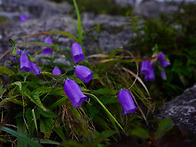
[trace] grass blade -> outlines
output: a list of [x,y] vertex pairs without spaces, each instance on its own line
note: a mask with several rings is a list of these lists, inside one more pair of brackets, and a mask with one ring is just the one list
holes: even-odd
[[20,132],[16,132],[16,131],[6,127],[2,126],[0,126],[0,130],[2,130],[12,135],[25,142],[29,145],[33,147],[43,147],[43,146],[34,141],[29,138],[25,136],[21,133]]
[[[116,119],[104,105],[95,95],[89,93],[83,92],[83,93],[92,97],[99,103],[106,112],[111,120],[112,120],[112,123],[114,121],[120,128],[124,133],[124,130],[122,126],[120,124]],[[118,130],[117,129],[117,131],[118,131]]]

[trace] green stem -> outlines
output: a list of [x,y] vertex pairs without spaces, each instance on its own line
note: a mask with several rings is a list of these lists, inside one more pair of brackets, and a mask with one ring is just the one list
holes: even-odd
[[83,92],[83,93],[92,97],[99,103],[109,116],[120,128],[124,133],[124,129],[123,128],[113,115],[111,113],[104,105],[95,95],[89,93]]

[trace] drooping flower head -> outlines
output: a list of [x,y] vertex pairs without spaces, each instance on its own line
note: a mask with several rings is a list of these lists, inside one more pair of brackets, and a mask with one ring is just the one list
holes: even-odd
[[32,73],[33,73],[37,76],[41,75],[40,74],[40,71],[38,66],[36,62],[34,62],[34,63],[30,61],[31,63],[31,69]]
[[37,76],[41,75],[40,74],[40,71],[38,66],[36,62],[34,63],[29,60],[28,55],[29,53],[27,51],[23,51],[22,50],[21,55],[19,59],[20,65],[20,71],[24,71],[23,70],[27,72],[33,71],[31,72],[33,73]]
[[[57,75],[62,75],[62,73],[60,69],[56,66],[53,70],[52,73],[52,74]],[[55,81],[54,83],[51,84],[54,85],[55,85]],[[58,80],[61,81],[61,80],[62,79]],[[54,79],[55,79],[55,78],[54,77]]]
[[68,80],[65,80],[64,86],[64,90],[66,94],[72,103],[74,108],[76,107],[80,107],[84,101],[88,99],[87,96],[84,95],[81,90],[79,86],[75,81],[71,79],[66,79]]
[[27,20],[25,15],[24,14],[20,14],[20,20],[21,22],[25,22]]
[[141,68],[140,73],[145,75],[145,76],[144,80],[147,81],[153,81],[155,79],[153,66],[152,65],[150,61],[142,61],[141,66]]
[[[50,54],[52,51],[52,49],[51,48],[43,47],[42,53],[46,54]],[[44,43],[53,44],[53,42],[51,38],[45,38]]]
[[77,63],[84,60],[84,56],[85,57],[83,53],[81,45],[76,42],[77,43],[73,43],[71,49],[73,57],[73,61],[76,63]]
[[27,72],[31,71],[32,68],[31,63],[31,62],[28,58],[27,54],[25,53],[21,55],[19,59],[20,65],[20,71],[24,71],[23,70]]
[[164,53],[160,53],[158,56],[158,60],[161,64],[163,68],[164,66],[164,68],[168,66],[169,64],[170,66],[170,62],[168,62],[165,58],[165,54]]
[[20,14],[20,21],[23,22],[24,22],[31,18],[30,14],[28,13],[26,14]]
[[135,105],[133,99],[131,95],[127,90],[121,89],[119,92],[118,97],[121,105],[124,111],[124,115],[131,113],[132,113],[136,110],[138,109]]
[[53,69],[52,74],[57,75],[62,75],[62,73],[60,69],[59,70],[59,66],[58,68],[57,66]]
[[76,76],[80,79],[85,83],[87,83],[93,79],[93,75],[92,71],[88,68],[84,66],[80,65],[76,65],[78,66],[75,66],[75,72]]

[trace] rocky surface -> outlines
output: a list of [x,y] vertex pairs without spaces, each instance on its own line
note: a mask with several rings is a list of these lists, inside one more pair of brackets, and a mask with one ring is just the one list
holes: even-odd
[[50,17],[56,15],[65,14],[71,11],[73,7],[73,6],[66,2],[59,4],[46,0],[0,0],[0,16],[5,17],[7,17],[9,20],[16,21],[18,20],[20,14],[25,13],[30,13],[31,18],[38,18],[42,19]]
[[196,83],[194,86],[186,90],[185,90],[183,94],[168,102],[164,104],[165,105],[161,108],[160,113],[158,116],[158,119],[168,118],[172,119],[175,124],[176,125],[181,127],[185,130],[192,133],[196,134]]
[[[60,11],[59,7],[56,7],[57,10],[53,10],[53,4],[49,6],[50,2],[47,6],[43,6],[44,10],[40,11],[40,17],[35,18],[33,12],[36,10],[28,11],[33,17],[25,22],[19,22],[19,14],[17,20],[13,21],[12,19],[1,25],[0,32],[0,54],[6,51],[12,45],[8,41],[8,37],[14,39],[17,43],[21,43],[26,41],[29,42],[41,42],[47,37],[51,37],[57,44],[65,47],[70,48],[74,40],[64,36],[55,34],[51,35],[41,35],[33,37],[23,38],[22,40],[21,36],[38,33],[55,30],[68,32],[76,36],[77,36],[77,32],[73,25],[69,22],[68,18],[76,24],[77,24],[77,20],[68,14]],[[126,17],[119,16],[115,16],[101,15],[96,16],[92,14],[84,14],[82,18],[82,22],[85,35],[83,39],[84,48],[87,55],[95,53],[101,51],[104,53],[109,52],[115,49],[123,46],[127,44],[131,37],[131,31],[129,26],[130,22]],[[41,3],[36,0],[34,2],[34,9],[38,9],[41,7]],[[89,30],[96,26],[101,28],[99,30],[95,29],[86,34]],[[33,51],[31,46],[24,46],[31,51]],[[51,15],[47,12],[50,10],[56,14]],[[2,58],[1,63],[7,58]],[[39,48],[33,47],[33,49],[41,49],[41,47]],[[29,8],[27,5],[25,9]],[[33,0],[27,0],[31,2]]]

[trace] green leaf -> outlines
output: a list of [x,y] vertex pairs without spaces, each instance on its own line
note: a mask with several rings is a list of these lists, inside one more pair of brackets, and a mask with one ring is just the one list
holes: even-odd
[[43,118],[41,119],[40,120],[40,131],[44,132],[44,138],[49,138],[52,132],[54,120],[51,118]]
[[111,113],[99,99],[94,95],[93,94],[84,92],[84,94],[88,95],[94,98],[102,107],[105,111],[106,113],[109,117],[109,118],[113,124],[115,129],[116,129],[117,132],[118,130],[115,125],[115,122],[117,124],[122,131],[124,131],[124,129],[123,128],[113,115]]
[[42,145],[41,145],[27,137],[21,133],[20,132],[16,132],[16,131],[6,127],[2,126],[0,126],[0,130],[2,130],[12,135],[25,142],[29,145],[33,147],[42,147]]
[[[26,137],[27,135],[27,133],[26,128],[24,122],[22,118],[18,118],[16,119],[17,125],[17,132],[24,134]],[[17,146],[20,147],[27,147],[27,143],[20,139],[18,139],[17,142]]]
[[138,137],[142,139],[148,139],[150,136],[148,131],[142,128],[137,128],[133,130],[131,130],[131,134],[134,136]]
[[53,112],[49,110],[47,111],[43,111],[42,109],[38,108],[37,110],[39,114],[47,118],[56,118],[56,114]]
[[16,44],[16,42],[12,39],[9,37],[8,36],[8,40],[14,47]]
[[59,105],[68,98],[66,97],[64,97],[60,99],[54,103],[49,107],[51,110],[55,108],[55,107]]
[[158,139],[159,139],[164,136],[166,132],[167,132],[173,127],[173,123],[171,119],[165,119],[161,120],[155,133],[155,137]]
[[115,103],[119,103],[119,102],[118,98],[115,98],[111,96],[106,96],[108,95],[100,97],[100,101],[101,100],[103,104],[110,104]]
[[78,141],[72,140],[68,140],[64,141],[61,145],[61,146],[66,147],[83,147],[86,145],[76,142]]
[[102,132],[96,137],[96,139],[93,144],[94,147],[95,147],[100,143],[105,140],[109,137],[116,133],[117,132],[107,130]]
[[52,34],[59,34],[65,36],[66,36],[73,39],[78,42],[78,40],[75,36],[70,33],[62,31],[49,31],[51,32],[47,32],[45,33]]
[[[0,106],[1,106],[7,102],[9,101],[19,105],[23,106],[23,103],[22,101],[12,98],[5,98],[1,101],[0,102]],[[24,104],[25,106],[26,104],[27,103]]]
[[2,99],[3,95],[7,90],[5,87],[4,89],[2,84],[0,84],[0,99]]
[[38,106],[45,111],[47,111],[45,107],[43,105],[39,97],[39,93],[36,91],[34,91],[30,94],[25,91],[24,94],[26,97],[27,97],[34,103]]
[[58,145],[59,147],[60,143],[52,140],[46,139],[40,139],[41,144],[49,144]]
[[45,75],[52,78],[53,77],[57,79],[60,79],[61,77],[61,75],[55,75],[49,72],[41,72],[42,75]]
[[22,88],[22,85],[20,81],[18,81],[11,84],[12,85],[17,85],[21,91]]
[[110,95],[111,94],[111,90],[110,89],[103,88],[90,92],[93,94],[106,95]]
[[15,73],[11,70],[3,66],[0,66],[0,73],[3,74],[10,76],[14,75]]
[[65,138],[66,140],[65,133],[63,131],[62,127],[55,122],[55,126],[59,125],[58,126],[58,128],[54,128],[54,130],[64,142]]

